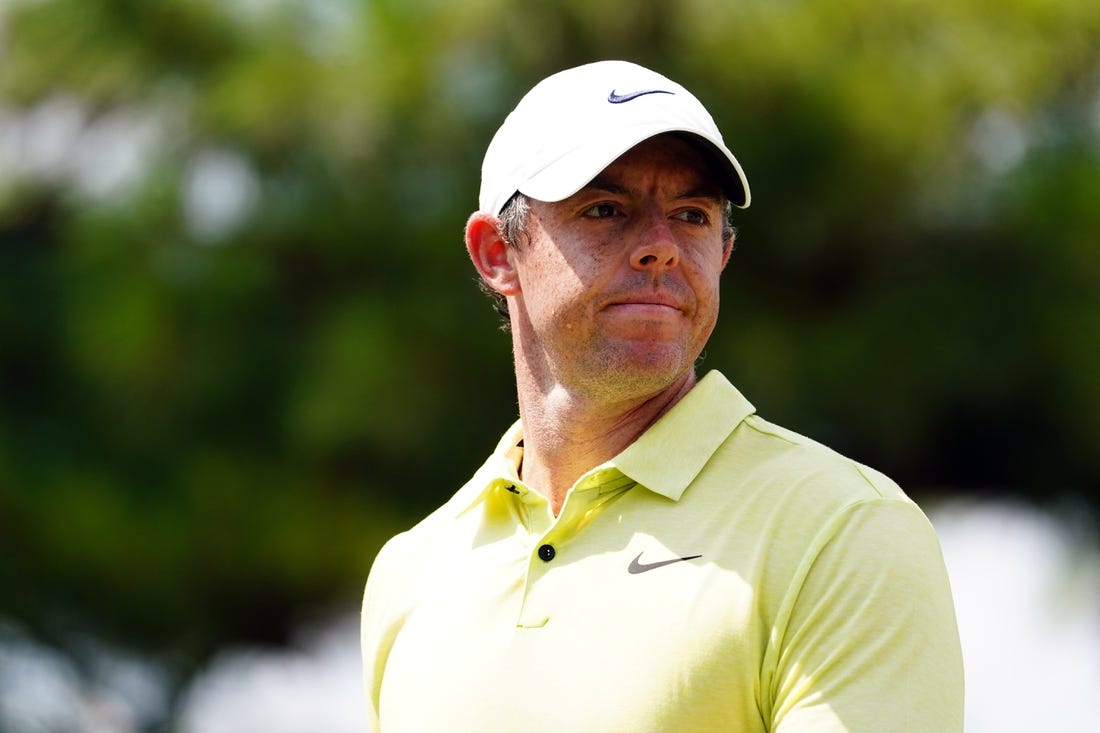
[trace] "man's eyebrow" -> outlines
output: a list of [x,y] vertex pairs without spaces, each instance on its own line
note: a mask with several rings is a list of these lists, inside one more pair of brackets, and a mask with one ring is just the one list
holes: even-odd
[[717,203],[721,202],[723,196],[721,187],[716,185],[703,185],[687,189],[672,197],[675,199],[689,199],[700,198],[712,200]]
[[620,184],[604,179],[597,177],[584,186],[580,191],[595,191],[621,195],[625,195],[630,193],[630,189]]
[[[722,199],[721,186],[706,184],[685,189],[671,197],[675,200],[700,198],[709,199],[719,203]],[[631,188],[615,182],[597,177],[582,188],[580,192],[601,192],[620,195],[630,195]]]

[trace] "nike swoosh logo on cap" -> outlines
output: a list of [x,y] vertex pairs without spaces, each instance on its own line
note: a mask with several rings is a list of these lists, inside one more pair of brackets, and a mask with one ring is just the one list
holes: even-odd
[[654,94],[674,94],[674,92],[665,90],[655,89],[641,90],[621,95],[613,89],[610,93],[607,101],[613,104],[619,104],[624,103],[645,95]]
[[639,553],[631,562],[627,569],[629,573],[634,574],[642,573],[668,565],[680,562],[687,561],[701,557],[702,555],[687,556],[649,563],[644,563],[640,562],[643,553]]

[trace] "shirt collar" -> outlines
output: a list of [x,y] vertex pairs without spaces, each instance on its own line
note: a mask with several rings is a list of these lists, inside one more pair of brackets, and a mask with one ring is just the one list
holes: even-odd
[[718,448],[741,422],[756,410],[719,371],[711,371],[704,376],[685,396],[636,440],[610,462],[642,486],[677,502]]
[[[741,421],[756,411],[753,406],[719,371],[711,371],[704,376],[684,397],[629,446],[600,468],[614,467],[642,486],[677,502],[714,453]],[[457,516],[483,501],[492,490],[519,481],[519,468],[522,457],[522,424],[518,420],[504,433],[495,450],[469,481],[454,497],[451,503]]]
[[522,422],[517,420],[503,435],[492,453],[466,484],[458,491],[449,503],[453,507],[454,516],[458,516],[486,499],[490,492],[497,488],[520,482],[519,473],[523,450],[522,445]]

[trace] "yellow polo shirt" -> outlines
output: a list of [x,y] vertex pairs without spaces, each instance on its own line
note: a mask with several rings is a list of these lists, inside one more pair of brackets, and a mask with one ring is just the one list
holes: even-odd
[[883,475],[764,420],[722,375],[712,371],[628,449],[578,479],[556,519],[544,498],[520,481],[521,425],[512,426],[485,464],[443,507],[384,546],[369,574],[362,617],[362,651],[371,730],[389,733],[691,733],[696,731],[777,732],[955,733],[962,730],[963,672],[953,605],[937,537],[919,508]]

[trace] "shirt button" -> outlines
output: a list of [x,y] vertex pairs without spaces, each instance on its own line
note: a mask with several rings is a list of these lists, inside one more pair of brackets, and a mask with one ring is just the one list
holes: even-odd
[[552,561],[556,554],[555,548],[549,544],[544,544],[538,548],[538,555],[543,561],[547,562]]

